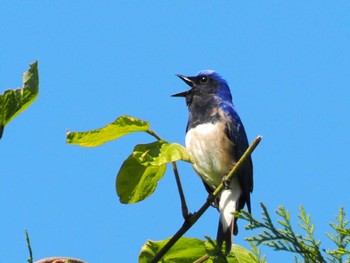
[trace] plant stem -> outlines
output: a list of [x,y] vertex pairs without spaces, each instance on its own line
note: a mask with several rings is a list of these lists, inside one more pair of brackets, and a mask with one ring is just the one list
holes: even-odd
[[204,262],[209,259],[209,255],[207,254],[205,254],[205,255],[193,262],[196,263],[200,263]]
[[158,134],[153,131],[153,130],[150,129],[146,131],[147,133],[154,137],[158,140],[162,140],[162,139]]
[[25,230],[26,240],[28,248],[29,254],[29,258],[27,259],[28,263],[33,263],[33,257],[32,250],[30,242],[29,235],[27,231],[28,230]]
[[185,219],[185,221],[189,214],[187,205],[184,194],[181,182],[178,171],[176,164],[176,162],[172,162],[172,165],[176,181],[181,202],[181,207],[183,218]]

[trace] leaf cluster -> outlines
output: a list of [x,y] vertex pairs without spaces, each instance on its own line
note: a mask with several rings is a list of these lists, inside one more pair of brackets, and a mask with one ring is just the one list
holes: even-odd
[[[220,185],[216,190],[205,202],[199,210],[193,214],[189,214],[187,208],[175,162],[179,160],[191,163],[192,161],[191,157],[184,147],[176,143],[170,143],[164,140],[150,128],[150,123],[129,116],[121,116],[111,123],[101,128],[95,130],[83,132],[67,132],[67,143],[71,144],[75,144],[86,147],[95,147],[128,134],[135,132],[145,132],[154,137],[156,141],[149,143],[136,145],[133,151],[122,164],[117,175],[116,182],[116,189],[121,203],[129,204],[141,201],[150,196],[156,188],[158,182],[163,176],[166,170],[166,164],[171,162],[173,168],[181,200],[184,222],[180,229],[170,239],[161,241],[148,241],[141,250],[139,262],[156,262],[161,259],[164,262],[201,262],[264,262],[257,259],[258,253],[253,253],[241,247],[235,245],[230,255],[225,254],[217,247],[215,242],[209,239],[207,242],[202,240],[185,238],[182,235],[193,225],[212,203],[212,199],[219,194],[224,185]],[[231,178],[239,168],[247,157],[249,156],[261,140],[260,135],[247,150],[242,157],[226,177]]]
[[[237,217],[251,222],[245,228],[249,230],[259,229],[263,230],[257,235],[247,238],[251,245],[251,251],[236,245],[232,246],[232,251],[229,255],[225,255],[212,239],[202,240],[182,237],[183,235],[198,219],[210,205],[210,195],[205,204],[194,214],[183,213],[185,221],[183,225],[172,238],[160,241],[147,241],[140,251],[139,262],[192,262],[256,262],[263,263],[267,260],[260,255],[260,245],[265,245],[280,251],[286,251],[294,253],[296,262],[300,262],[301,258],[305,262],[326,262],[325,255],[330,262],[341,263],[345,257],[350,262],[350,253],[347,247],[350,241],[350,232],[343,208],[341,208],[337,217],[337,223],[330,224],[336,233],[326,234],[335,244],[337,248],[324,250],[325,256],[320,249],[321,241],[314,239],[315,226],[311,221],[311,217],[305,212],[304,208],[300,206],[299,220],[298,225],[302,230],[303,234],[296,233],[292,227],[290,213],[282,205],[277,209],[278,221],[274,223],[265,206],[261,202],[262,212],[262,220],[255,219],[246,211],[237,212]],[[173,163],[174,175],[178,177],[175,162],[181,160],[192,163],[191,157],[183,146],[165,141],[151,129],[149,123],[129,116],[121,116],[113,122],[102,128],[85,132],[67,132],[67,143],[88,147],[98,146],[106,142],[134,132],[145,132],[156,138],[154,142],[136,145],[133,151],[123,163],[118,173],[116,181],[116,190],[121,202],[127,204],[142,201],[153,193],[159,181],[165,173],[167,163]],[[251,151],[247,151],[237,164],[237,168],[245,155],[249,155],[254,150],[254,146]],[[235,171],[234,167],[228,176],[232,176]],[[220,193],[220,186],[214,193]]]
[[[256,246],[258,246],[262,244],[271,247],[276,250],[296,253],[295,262],[301,262],[297,256],[300,256],[304,261],[302,262],[313,262],[317,263],[326,261],[320,249],[321,241],[315,240],[314,235],[315,226],[311,221],[310,215],[306,214],[305,210],[302,205],[299,208],[300,212],[298,216],[299,219],[298,226],[303,230],[304,234],[299,234],[295,232],[291,224],[290,213],[281,205],[276,211],[276,213],[279,217],[277,224],[272,221],[265,205],[261,202],[262,212],[262,220],[260,221],[252,217],[248,212],[244,211],[237,213],[238,217],[251,223],[245,227],[249,230],[260,229],[263,231],[256,235],[245,239]],[[337,232],[334,234],[327,234],[328,237],[336,244],[337,248],[333,250],[326,249],[325,251],[328,255],[328,259],[332,262],[343,263],[343,257],[347,255],[347,262],[349,262],[350,251],[346,248],[350,241],[350,229],[346,228],[348,224],[348,220],[345,220],[345,214],[342,207],[339,212],[339,216],[336,217],[337,223],[330,223],[331,227]]]
[[156,188],[158,182],[163,176],[166,170],[166,164],[180,160],[191,162],[190,156],[184,147],[176,143],[170,143],[160,138],[155,132],[150,129],[150,125],[148,122],[126,115],[121,116],[111,123],[99,129],[83,132],[67,132],[67,144],[76,144],[85,147],[94,147],[119,138],[128,134],[138,132],[146,132],[158,140],[150,143],[136,145],[133,151],[122,164],[117,175],[116,184],[116,190],[121,202],[127,204],[138,202],[143,200],[150,196]]
[[346,258],[346,262],[350,262],[350,250],[346,247],[349,245],[350,241],[350,228],[348,227],[349,221],[348,219],[345,219],[345,214],[344,209],[345,208],[341,207],[338,215],[336,218],[337,223],[330,223],[330,225],[336,233],[326,233],[326,234],[333,242],[336,246],[336,248],[332,250],[333,249],[326,249],[326,252],[328,255],[329,260],[334,263],[339,263],[343,262],[343,258]]

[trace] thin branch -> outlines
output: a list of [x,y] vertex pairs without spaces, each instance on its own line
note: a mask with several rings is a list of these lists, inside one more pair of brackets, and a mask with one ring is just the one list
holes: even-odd
[[[213,194],[209,195],[207,199],[200,209],[193,214],[189,214],[181,227],[175,234],[156,255],[150,263],[155,263],[159,261],[182,236],[189,230],[204,213],[210,206],[215,199],[221,192],[224,186],[222,182],[216,189]],[[259,135],[248,148],[239,160],[233,167],[227,176],[227,179],[230,180],[244,162],[248,158],[258,145],[262,139],[262,136]]]
[[29,234],[28,234],[27,230],[25,230],[26,240],[29,253],[29,258],[27,259],[28,263],[33,263],[33,257],[32,250],[30,242]]
[[184,194],[181,182],[178,171],[177,167],[176,162],[172,162],[172,165],[176,181],[180,197],[181,203],[182,214],[185,221],[189,214],[187,205]]
[[[177,167],[176,162],[172,162],[172,166],[174,173],[175,178],[178,190],[180,197],[182,214],[185,220],[188,216],[188,209],[184,194],[180,178]],[[158,140],[162,140],[162,138],[156,133],[152,130],[148,129],[147,133],[154,137]]]
[[159,261],[170,249],[196,222],[200,217],[210,206],[212,202],[212,198],[208,198],[204,204],[202,206],[197,212],[193,214],[189,214],[181,227],[174,235],[164,246],[152,260],[151,263],[155,263]]

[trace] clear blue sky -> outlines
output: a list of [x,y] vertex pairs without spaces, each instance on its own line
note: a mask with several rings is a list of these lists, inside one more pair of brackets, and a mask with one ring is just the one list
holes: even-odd
[[[39,60],[40,94],[35,103],[7,126],[0,144],[0,262],[24,262],[28,256],[23,229],[29,229],[35,259],[56,255],[73,256],[91,262],[136,262],[139,251],[147,239],[160,240],[171,236],[182,224],[178,194],[170,167],[153,195],[145,201],[134,205],[121,205],[115,192],[115,177],[122,162],[131,152],[135,144],[150,142],[153,138],[142,134],[131,135],[97,148],[82,148],[65,144],[65,130],[87,130],[101,127],[121,115],[128,114],[151,122],[152,128],[168,141],[184,144],[187,111],[184,100],[169,96],[188,87],[173,74],[192,75],[203,69],[216,69],[228,82],[232,91],[235,104],[244,123],[250,141],[260,133],[264,139],[253,155],[255,187],[252,197],[253,216],[261,218],[260,202],[264,202],[272,213],[281,204],[291,211],[292,219],[296,223],[299,204],[303,205],[316,224],[316,238],[327,240],[325,234],[342,204],[350,217],[349,189],[350,129],[350,1],[223,1],[219,3],[210,1],[0,1],[0,90],[22,86],[22,74],[34,60]],[[188,164],[178,164],[190,209],[195,212],[205,200],[206,193],[199,179]],[[211,208],[185,236],[202,238],[216,235],[218,214]],[[293,262],[292,254],[263,249],[269,262]],[[247,223],[240,221],[240,234],[233,241],[247,247],[244,238],[253,234],[242,227]],[[322,248],[331,247],[330,243],[322,242]]]

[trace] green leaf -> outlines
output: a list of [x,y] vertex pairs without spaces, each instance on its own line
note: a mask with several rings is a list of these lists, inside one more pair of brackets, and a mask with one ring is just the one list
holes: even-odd
[[254,254],[249,250],[248,250],[245,248],[235,244],[233,244],[231,252],[235,257],[238,263],[251,263],[258,262]]
[[165,164],[158,166],[147,166],[141,165],[131,154],[124,162],[119,171],[117,176],[116,185],[116,189],[121,203],[128,204],[138,202],[143,200],[152,194],[157,186],[157,182],[162,178],[165,172],[166,168]]
[[67,132],[67,144],[76,144],[80,146],[89,147],[93,147],[98,146],[102,144],[133,132],[145,132],[149,130],[150,125],[148,122],[129,116],[123,116],[119,117],[113,122],[99,129],[83,132]]
[[148,165],[156,166],[160,166],[168,162],[172,162],[180,160],[185,160],[183,161],[191,162],[191,158],[189,154],[185,148],[181,145],[176,143],[170,143],[160,140],[155,142],[147,144],[141,144],[137,145],[134,149],[133,155],[136,160],[143,165],[150,166]]
[[30,65],[29,69],[23,75],[23,87],[18,89],[14,89],[6,90],[4,94],[0,95],[0,138],[1,138],[4,127],[14,118],[28,107],[35,100],[38,95],[39,84],[38,67],[38,63],[37,61]]
[[[207,241],[202,240],[194,238],[181,237],[169,251],[165,255],[160,262],[179,262],[184,263],[191,262],[191,263],[207,255],[209,257],[203,262],[210,263],[217,263],[221,262],[232,263],[253,263],[257,262],[252,252],[240,246],[236,245],[232,245],[232,250],[230,254],[226,256],[222,253],[219,253],[215,244],[211,240]],[[170,239],[159,241],[147,241],[142,248],[139,257],[139,263],[146,263],[151,261],[155,256]]]
[[232,252],[227,255],[224,251],[225,250],[224,247],[218,247],[217,242],[211,239],[210,237],[206,236],[207,240],[208,240],[205,244],[207,254],[209,258],[204,262],[209,263],[236,263],[238,262],[234,255],[233,256]]
[[[193,238],[181,237],[176,243],[166,254],[160,262],[167,262],[171,263],[174,262],[188,263],[192,263],[201,257],[206,254],[205,245],[204,247],[205,241]],[[168,241],[169,239],[165,240],[159,241],[152,241],[150,240],[145,243],[142,248],[139,257],[139,263],[147,263],[151,261],[154,257]]]

